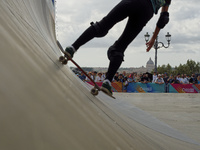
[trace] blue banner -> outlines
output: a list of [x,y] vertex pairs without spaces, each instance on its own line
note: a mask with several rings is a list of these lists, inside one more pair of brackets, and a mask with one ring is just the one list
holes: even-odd
[[139,83],[129,83],[129,84],[127,88],[127,92],[132,93],[132,92],[137,93],[200,93],[200,85],[198,84],[163,84],[147,83],[143,83],[137,82]]
[[165,86],[164,84],[158,85],[160,84],[148,83],[129,83],[128,87],[127,88],[127,92],[143,93],[164,93],[165,91]]

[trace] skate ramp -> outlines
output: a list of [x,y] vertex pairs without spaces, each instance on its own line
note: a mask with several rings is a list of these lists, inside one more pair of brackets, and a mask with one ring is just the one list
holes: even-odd
[[[101,93],[96,97],[92,96],[87,85],[79,80],[67,66],[63,66],[58,62],[58,58],[61,54],[56,44],[54,17],[52,10],[52,1],[44,0],[10,0],[8,1],[0,0],[0,43],[1,49],[0,62],[0,84],[0,149],[5,150],[20,150],[24,149],[33,150],[53,150],[57,149],[62,150],[77,150],[81,149],[90,150],[103,150],[129,150],[140,150],[146,149],[150,150],[163,149],[178,149],[185,150],[192,149],[197,150],[200,148],[198,142],[167,125],[167,124],[133,105],[132,103],[124,101],[120,96],[115,100]],[[155,119],[156,128],[150,126],[151,118]],[[134,106],[126,110],[127,104]],[[140,115],[144,116],[142,123],[140,120]],[[166,134],[173,130],[175,133]]]

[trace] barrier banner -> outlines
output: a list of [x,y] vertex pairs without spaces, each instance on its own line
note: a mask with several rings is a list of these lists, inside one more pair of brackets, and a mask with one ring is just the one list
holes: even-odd
[[127,92],[143,93],[164,93],[165,91],[165,86],[164,84],[158,85],[160,84],[148,83],[129,83],[128,87],[127,88]]
[[199,94],[200,92],[200,84],[197,84],[193,85],[193,87]]
[[[127,92],[130,93],[200,93],[200,84],[161,84],[161,85],[153,83],[143,83],[137,82],[139,83],[129,83],[127,87]],[[112,82],[112,91],[115,92],[123,92],[123,83],[119,82]],[[102,86],[102,82],[97,82],[97,85],[101,87]],[[92,85],[94,84],[91,82],[87,82]]]
[[121,82],[112,82],[112,91],[115,92],[122,92],[123,87],[123,83]]
[[[96,83],[100,88],[102,86],[102,82],[96,82]],[[93,86],[94,86],[94,83],[92,82],[86,82],[89,84]]]
[[161,84],[161,85],[153,83],[129,83],[128,87],[127,88],[127,92],[145,93],[200,93],[200,85],[198,84],[167,84]]
[[198,93],[197,89],[196,91],[195,89],[197,88],[198,90],[197,86],[196,86],[192,84],[171,84],[172,87],[179,93]]

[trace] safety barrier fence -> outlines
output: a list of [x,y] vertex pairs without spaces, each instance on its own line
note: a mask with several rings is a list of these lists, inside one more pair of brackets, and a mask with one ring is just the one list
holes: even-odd
[[[141,82],[135,83],[129,83],[127,87],[124,87],[123,83],[119,82],[113,82],[112,84],[112,88],[113,92],[120,92],[137,93],[200,93],[200,84],[168,84],[163,84],[147,83],[139,83]],[[103,82],[97,82],[97,83],[101,88],[102,83]],[[92,85],[94,84],[90,82],[89,82],[88,83]]]

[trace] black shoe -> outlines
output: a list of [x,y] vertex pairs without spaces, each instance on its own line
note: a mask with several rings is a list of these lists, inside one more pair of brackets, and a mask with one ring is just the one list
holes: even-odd
[[73,58],[74,52],[75,54],[75,49],[71,46],[67,47],[66,47],[65,51],[67,56],[71,58]]
[[109,82],[105,80],[102,85],[101,88],[102,91],[111,96],[113,95],[111,88],[111,86]]

